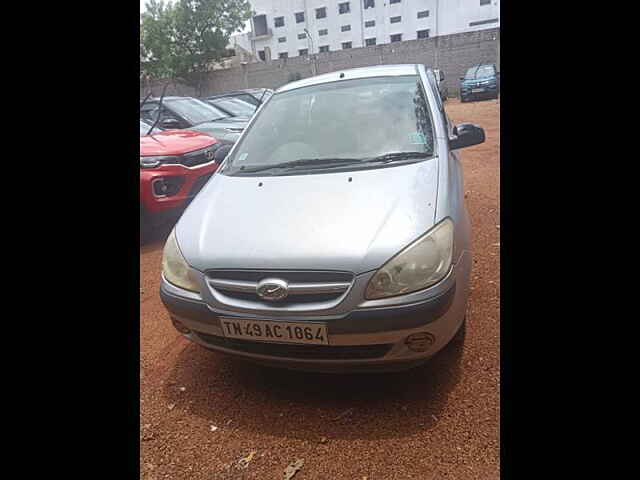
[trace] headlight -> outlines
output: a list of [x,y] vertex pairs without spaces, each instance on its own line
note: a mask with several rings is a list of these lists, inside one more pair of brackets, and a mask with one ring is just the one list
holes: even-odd
[[163,274],[167,281],[183,289],[200,293],[197,281],[191,273],[191,269],[180,252],[175,236],[175,231],[173,229],[166,242],[163,252],[162,264],[163,270]]
[[154,168],[160,165],[160,164],[164,164],[179,163],[179,158],[175,156],[140,156],[140,168]]
[[377,299],[409,293],[423,289],[436,283],[445,277],[449,270],[452,262],[454,229],[452,219],[446,218],[427,233],[399,253],[378,270],[369,282],[365,294],[365,299]]

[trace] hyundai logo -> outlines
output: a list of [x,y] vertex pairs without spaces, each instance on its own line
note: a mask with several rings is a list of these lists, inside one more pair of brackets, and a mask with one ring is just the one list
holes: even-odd
[[212,150],[207,150],[204,152],[205,158],[209,161],[210,161],[214,159],[214,151]]
[[256,287],[256,292],[258,296],[264,300],[273,301],[282,300],[288,296],[288,284],[285,280],[270,278],[259,281]]

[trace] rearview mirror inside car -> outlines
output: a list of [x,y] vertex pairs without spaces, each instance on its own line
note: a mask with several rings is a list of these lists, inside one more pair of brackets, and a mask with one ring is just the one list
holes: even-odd
[[166,118],[161,121],[161,127],[165,129],[170,129],[177,128],[181,127],[179,121],[173,118]]
[[452,150],[463,148],[470,146],[479,144],[485,142],[485,134],[483,129],[476,125],[469,123],[463,123],[454,127],[453,131],[453,135],[449,140],[449,145]]

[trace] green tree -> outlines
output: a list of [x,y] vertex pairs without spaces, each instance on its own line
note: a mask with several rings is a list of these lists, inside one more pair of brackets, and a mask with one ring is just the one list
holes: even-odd
[[251,16],[251,8],[248,0],[179,0],[167,3],[162,0],[151,0],[146,3],[146,10],[141,16],[141,41],[140,54],[141,72],[153,78],[166,78],[200,89],[207,72],[211,70],[213,64],[220,61],[227,53],[226,49],[231,34],[242,29],[245,23]]

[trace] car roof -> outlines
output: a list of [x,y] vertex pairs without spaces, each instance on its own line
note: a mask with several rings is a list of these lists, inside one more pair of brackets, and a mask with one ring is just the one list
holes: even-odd
[[414,75],[418,73],[419,64],[399,64],[397,65],[381,65],[340,70],[329,73],[323,74],[289,83],[277,89],[277,93],[283,92],[299,88],[345,80],[361,78],[391,76]]
[[268,91],[271,89],[261,88],[257,88],[253,89],[248,89],[232,91],[224,92],[211,95],[205,98],[212,99],[219,98],[228,96],[249,95],[253,96],[253,94],[257,93],[261,94],[264,90]]
[[[182,96],[166,96],[164,97],[163,98],[163,102],[166,101],[176,100],[181,99],[191,99],[196,97]],[[154,101],[159,101],[161,97],[152,97],[147,100],[147,102]]]

